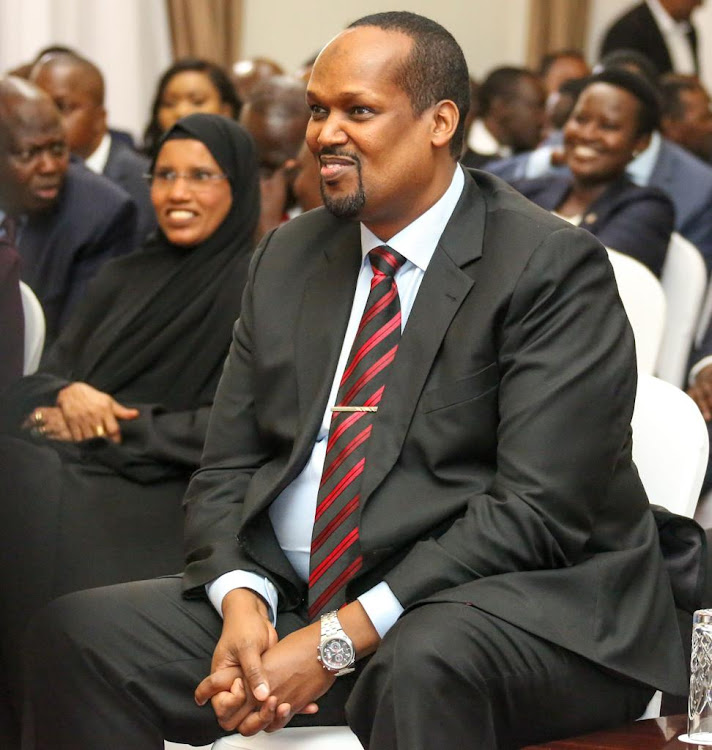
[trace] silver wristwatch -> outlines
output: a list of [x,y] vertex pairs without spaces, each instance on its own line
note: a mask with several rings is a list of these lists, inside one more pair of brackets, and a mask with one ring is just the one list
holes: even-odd
[[318,659],[326,670],[338,677],[354,671],[355,651],[353,643],[343,630],[338,619],[337,611],[332,611],[321,616],[321,638],[317,653]]

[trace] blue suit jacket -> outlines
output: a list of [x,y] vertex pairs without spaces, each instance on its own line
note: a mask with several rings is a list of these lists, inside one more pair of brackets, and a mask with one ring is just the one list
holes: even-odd
[[106,260],[128,252],[136,246],[137,213],[135,204],[126,192],[104,177],[93,173],[81,164],[70,163],[61,192],[55,205],[47,211],[29,216],[19,238],[18,250],[22,259],[21,278],[32,288],[42,304],[47,324],[46,349],[52,343],[77,301],[83,296],[86,285]]
[[110,152],[104,169],[103,174],[122,188],[129,194],[136,204],[138,212],[138,237],[141,242],[150,233],[155,230],[157,225],[155,213],[150,197],[150,189],[144,178],[150,167],[150,160],[137,152],[122,140],[112,135]]
[[[675,230],[695,245],[703,255],[708,269],[708,273],[712,272],[712,167],[669,140],[663,138],[656,163],[651,174],[648,185],[664,191],[672,200],[675,210]],[[487,171],[500,177],[511,184],[525,177],[528,162],[532,152],[528,152],[506,159],[489,163],[486,167]],[[547,174],[568,174],[568,168],[552,167]]]
[[[585,210],[580,226],[591,232],[606,246],[631,256],[643,263],[659,278],[674,224],[674,210],[672,202],[661,190],[649,187],[640,187],[623,177],[608,187],[604,193]],[[571,188],[571,178],[565,175],[551,175],[545,177],[513,183],[521,193],[541,207],[551,211],[558,207],[566,198]]]

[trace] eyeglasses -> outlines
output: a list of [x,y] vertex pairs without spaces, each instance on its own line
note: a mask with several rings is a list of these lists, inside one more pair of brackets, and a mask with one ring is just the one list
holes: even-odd
[[62,141],[54,141],[44,145],[34,145],[21,150],[10,151],[10,156],[22,165],[29,165],[37,162],[44,152],[48,153],[52,158],[59,159],[65,157],[68,153],[68,146],[66,142]]
[[219,181],[228,179],[228,176],[224,174],[214,173],[207,170],[197,169],[186,172],[178,172],[166,169],[167,170],[159,170],[151,174],[144,175],[144,177],[150,185],[161,189],[165,189],[173,186],[178,179],[183,179],[190,190],[197,191],[209,189],[211,185]]

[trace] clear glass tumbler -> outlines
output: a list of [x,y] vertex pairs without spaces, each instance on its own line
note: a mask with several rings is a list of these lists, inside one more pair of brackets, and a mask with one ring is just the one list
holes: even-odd
[[690,741],[697,741],[707,744],[712,744],[712,608],[695,611],[693,620],[690,687],[688,709],[688,736]]

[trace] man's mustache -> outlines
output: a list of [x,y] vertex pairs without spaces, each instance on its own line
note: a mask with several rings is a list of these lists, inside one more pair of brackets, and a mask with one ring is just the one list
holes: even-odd
[[321,158],[323,156],[333,156],[351,159],[355,164],[360,165],[360,157],[355,153],[343,148],[335,146],[325,146],[318,151],[317,158]]

